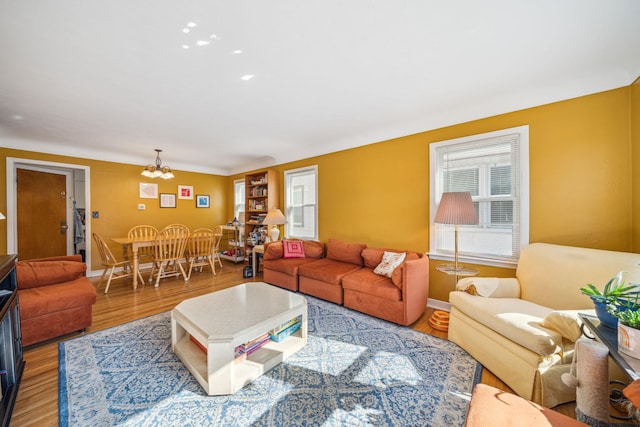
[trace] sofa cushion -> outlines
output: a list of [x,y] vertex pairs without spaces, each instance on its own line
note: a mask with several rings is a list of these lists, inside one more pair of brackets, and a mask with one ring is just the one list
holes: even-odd
[[304,258],[305,256],[304,246],[301,240],[287,240],[282,242],[283,248],[283,258],[287,259],[288,258]]
[[456,291],[450,293],[450,301],[451,305],[473,319],[514,342],[542,356],[552,355],[562,350],[562,336],[557,332],[543,327],[542,322],[545,316],[550,313],[552,309],[523,300],[515,298],[487,298],[471,295],[464,292]]
[[343,289],[357,291],[361,293],[378,297],[392,301],[401,301],[402,297],[401,291],[394,285],[390,279],[375,273],[370,269],[363,268],[349,274],[342,278],[342,285]]
[[283,258],[284,254],[283,245],[283,241],[277,241],[265,243],[264,248],[263,259],[264,261]]
[[334,238],[330,238],[328,242],[328,247],[327,258],[348,263],[354,264],[358,266],[363,266],[363,260],[361,255],[362,251],[366,248],[366,244],[362,243],[352,243],[344,242]]
[[81,262],[67,261],[40,261],[36,262],[24,261],[18,261],[16,264],[16,272],[18,289],[26,289],[50,285],[74,280],[85,275],[86,269],[86,264]]
[[290,259],[281,258],[279,259],[273,259],[268,261],[265,265],[265,269],[268,269],[281,272],[289,275],[294,276],[298,275],[299,266],[303,264],[310,263],[318,260],[314,258],[288,258]]
[[96,300],[96,289],[86,277],[81,277],[68,282],[46,286],[19,290],[18,293],[20,304],[20,315],[22,319],[28,319],[47,314],[65,310],[76,307],[87,305],[92,305]]
[[391,278],[393,272],[404,260],[406,256],[406,253],[385,252],[383,256],[382,261],[376,267],[373,272],[376,274],[381,275],[388,278]]
[[342,262],[327,258],[323,258],[313,262],[301,265],[299,267],[298,271],[300,276],[303,276],[336,285],[340,285],[341,281],[344,276],[361,268],[360,266],[350,263]]
[[303,242],[305,254],[306,258],[320,258],[324,257],[324,243],[318,241],[310,240],[304,240]]
[[405,251],[392,249],[376,248],[371,248],[367,247],[362,250],[362,255],[364,266],[368,268],[375,269],[381,262],[385,252],[400,253],[407,252]]

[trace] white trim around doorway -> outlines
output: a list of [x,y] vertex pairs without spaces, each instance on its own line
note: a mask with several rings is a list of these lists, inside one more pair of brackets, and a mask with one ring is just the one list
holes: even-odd
[[[90,201],[90,167],[82,165],[44,161],[20,158],[6,157],[7,199],[7,254],[17,253],[17,185],[16,178],[17,174],[16,169],[21,168],[59,173],[62,171],[67,171],[80,170],[84,171],[85,181],[85,212],[90,214],[91,210]],[[89,216],[85,224],[86,257],[87,271],[91,272],[91,238],[91,223]]]

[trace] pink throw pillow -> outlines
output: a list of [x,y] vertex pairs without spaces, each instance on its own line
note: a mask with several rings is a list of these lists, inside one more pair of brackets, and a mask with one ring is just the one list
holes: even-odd
[[305,258],[304,246],[302,241],[286,240],[283,242],[283,246],[284,254],[283,258]]

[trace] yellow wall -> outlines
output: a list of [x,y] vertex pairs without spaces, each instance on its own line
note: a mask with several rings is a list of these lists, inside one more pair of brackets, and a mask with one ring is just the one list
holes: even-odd
[[[319,172],[319,240],[326,241],[329,237],[366,242],[369,246],[408,249],[425,252],[429,251],[429,143],[523,125],[530,125],[530,241],[562,244],[625,251],[632,250],[630,214],[631,206],[630,153],[628,132],[630,87],[614,90],[470,122],[352,149],[276,166],[282,180],[283,170],[317,164]],[[433,270],[439,261],[433,260],[431,264],[430,297],[445,301],[453,287],[453,278]],[[514,270],[476,265],[482,275],[513,276]]]
[[631,198],[633,203],[632,210],[633,246],[632,248],[633,252],[640,252],[640,158],[640,77],[631,85],[630,106],[629,110],[630,118],[630,127],[631,149],[632,153],[630,166],[632,173],[632,193]]
[[[200,227],[212,227],[226,222],[227,200],[227,177],[205,174],[180,171],[174,171],[176,178],[171,180],[154,180],[140,176],[142,165],[123,164],[7,149],[0,149],[0,176],[2,180],[0,191],[4,204],[0,207],[0,211],[6,212],[6,157],[30,159],[86,166],[90,166],[91,210],[99,212],[99,219],[90,219],[91,214],[87,212],[87,220],[91,220],[91,231],[99,234],[107,240],[113,237],[126,236],[127,232],[133,225],[148,224],[160,228],[172,223],[182,223],[193,229]],[[177,208],[159,208],[159,199],[139,199],[139,186],[140,182],[158,182],[159,193],[177,193],[177,185],[189,185],[194,187],[194,194],[210,194],[210,208],[195,208],[195,200],[176,200]],[[92,268],[97,271],[100,266],[100,259],[94,243],[92,254]],[[6,253],[6,226],[0,229],[0,247],[2,253]],[[111,244],[114,253],[121,253],[121,249]],[[146,210],[138,210],[138,203],[145,204]]]
[[[429,250],[429,143],[523,125],[530,126],[530,240],[623,251],[637,250],[640,245],[640,220],[632,221],[632,163],[639,164],[640,154],[634,152],[636,162],[631,160],[630,113],[638,116],[638,84],[605,92],[470,122],[276,166],[282,187],[284,170],[317,164],[319,172],[319,240],[326,241],[329,237],[365,242],[370,246],[408,249],[425,252]],[[92,221],[93,231],[112,237],[124,234],[131,225],[150,222],[157,227],[174,222],[183,222],[192,228],[226,223],[233,215],[233,181],[243,175],[225,177],[177,171],[175,180],[159,182],[161,192],[176,192],[178,185],[193,185],[196,194],[211,194],[211,209],[195,209],[195,202],[178,200],[178,209],[158,209],[156,200],[138,199],[138,183],[145,181],[139,176],[141,165],[118,164],[5,149],[0,149],[0,192],[5,193],[5,157],[10,156],[87,165],[91,167],[92,210],[100,210],[100,218]],[[432,269],[439,262],[434,260],[431,269],[430,297],[445,301],[453,287],[453,279]],[[513,276],[514,270],[477,266],[483,275]],[[0,230],[0,248],[6,249],[6,232],[4,226]],[[634,144],[640,147],[638,122],[636,118]],[[147,203],[147,211],[137,211],[137,203]],[[636,197],[633,203],[640,213],[640,198]],[[634,176],[636,186],[640,186],[640,176]],[[284,207],[282,190],[280,206]]]

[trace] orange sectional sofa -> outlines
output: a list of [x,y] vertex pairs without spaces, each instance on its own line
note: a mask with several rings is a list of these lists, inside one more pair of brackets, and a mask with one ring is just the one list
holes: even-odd
[[[378,248],[368,248],[366,244],[343,242],[337,239],[328,239],[326,258],[318,256],[319,242],[313,242],[313,257],[297,258],[284,258],[283,242],[272,242],[265,245],[264,266],[264,278],[265,282],[310,295],[377,317],[402,325],[408,325],[414,322],[424,313],[428,298],[429,276],[429,259],[424,253]],[[373,272],[381,263],[385,252],[402,253],[406,254],[403,262],[393,270],[390,278]],[[283,273],[284,265],[289,265],[286,275]],[[306,251],[308,241],[304,241]]]
[[295,292],[299,291],[298,271],[300,266],[304,264],[316,261],[324,257],[324,244],[319,241],[299,241],[303,244],[304,257],[284,257],[283,241],[269,242],[265,244],[263,258],[263,280],[267,282]]
[[69,333],[85,329],[92,324],[92,306],[96,300],[96,289],[86,276],[86,264],[82,262],[81,255],[21,261],[16,262],[16,271],[23,347]]

